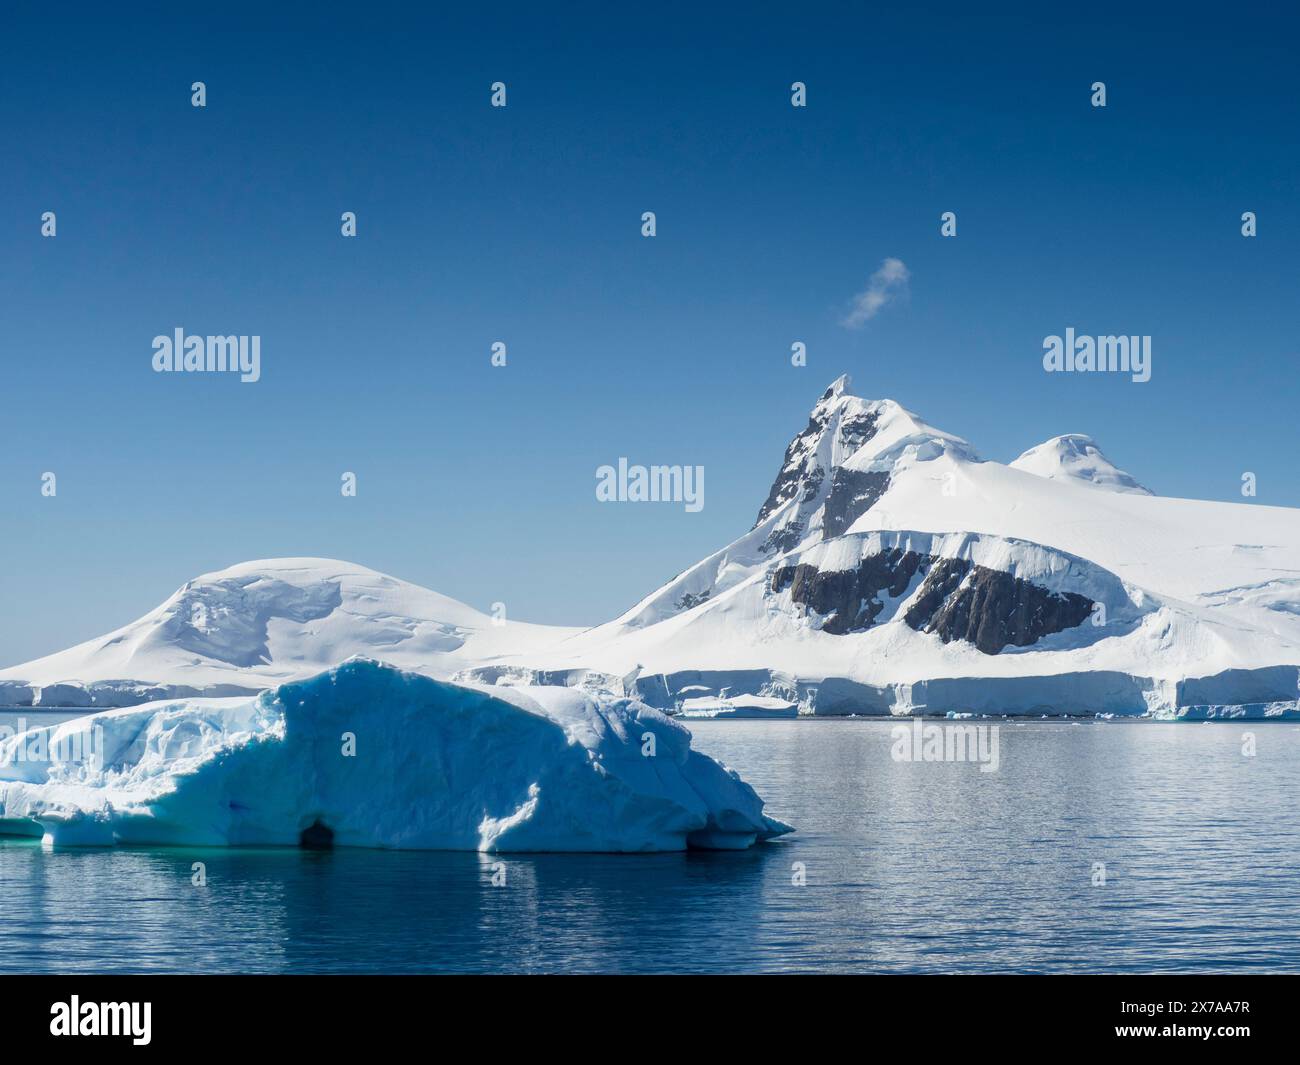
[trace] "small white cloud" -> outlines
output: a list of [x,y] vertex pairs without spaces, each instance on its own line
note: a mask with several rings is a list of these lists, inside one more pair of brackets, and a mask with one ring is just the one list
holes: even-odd
[[910,275],[906,266],[900,259],[890,257],[884,260],[879,268],[871,276],[865,290],[854,297],[850,311],[841,322],[844,327],[852,329],[861,328],[865,322],[876,316],[881,309],[896,298],[907,293]]

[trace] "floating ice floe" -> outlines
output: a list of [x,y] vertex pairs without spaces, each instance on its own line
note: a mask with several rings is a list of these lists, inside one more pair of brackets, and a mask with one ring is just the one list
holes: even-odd
[[676,716],[685,719],[716,719],[720,718],[783,719],[798,717],[798,705],[789,701],[775,697],[756,695],[741,695],[732,697],[718,697],[704,696],[684,699]]
[[567,687],[481,688],[442,682],[366,659],[352,659],[335,669],[249,697],[168,701],[106,711],[0,741],[0,832],[43,836],[48,844],[321,845],[455,850],[624,852],[743,848],[791,830],[763,814],[763,802],[735,772],[690,747],[691,733],[664,714],[633,700],[595,697]]

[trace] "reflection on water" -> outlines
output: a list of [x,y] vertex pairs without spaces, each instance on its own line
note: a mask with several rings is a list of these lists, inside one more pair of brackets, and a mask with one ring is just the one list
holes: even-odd
[[[945,971],[1300,969],[1300,830],[1293,812],[1300,774],[1300,729],[1291,724],[1001,723],[1001,769],[982,774],[974,764],[893,762],[889,722],[858,720],[692,722],[697,746],[739,770],[769,801],[769,812],[797,826],[790,839],[740,853],[495,856],[420,852],[179,849],[45,851],[36,840],[0,840],[0,971],[651,971],[816,970]],[[1241,735],[1255,731],[1257,756],[1242,756]],[[191,885],[193,862],[206,864],[206,887]],[[1093,886],[1094,863],[1105,862],[1107,885]],[[792,885],[793,863],[806,867],[806,886]],[[492,886],[495,862],[504,862],[505,886]]]

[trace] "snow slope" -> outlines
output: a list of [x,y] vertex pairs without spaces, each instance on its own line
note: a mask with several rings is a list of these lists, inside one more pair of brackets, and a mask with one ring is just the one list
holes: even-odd
[[[42,835],[52,845],[162,844],[211,845],[299,844],[491,851],[650,851],[742,848],[790,830],[762,813],[763,802],[735,773],[690,748],[690,733],[657,710],[629,700],[596,699],[565,687],[487,690],[441,682],[358,658],[328,672],[267,691],[258,697],[158,702],[101,713],[0,741],[0,833]],[[70,741],[73,733],[88,737],[77,748]]]
[[278,683],[318,672],[353,656],[373,657],[410,670],[441,676],[507,650],[528,651],[561,640],[576,630],[514,622],[502,625],[465,604],[420,587],[350,563],[326,559],[300,558],[251,561],[193,579],[149,614],[105,636],[0,673],[0,703],[83,706],[133,705],[151,698],[252,694]]

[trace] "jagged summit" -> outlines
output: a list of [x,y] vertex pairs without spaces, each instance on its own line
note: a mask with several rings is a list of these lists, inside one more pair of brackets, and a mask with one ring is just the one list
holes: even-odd
[[853,392],[852,379],[848,373],[844,373],[839,376],[828,388],[822,397],[822,401],[842,395],[857,395]]
[[1129,474],[1116,466],[1107,458],[1093,438],[1085,434],[1065,434],[1048,440],[1022,453],[1010,466],[1052,480],[1067,479],[1114,491],[1148,495],[1154,494]]
[[846,373],[835,380],[813,407],[807,426],[788,445],[781,466],[752,529],[772,523],[761,550],[768,555],[792,549],[806,537],[819,531],[823,540],[843,533],[885,493],[898,467],[951,454],[967,461],[979,461],[969,443],[929,426],[892,399],[868,400],[854,394],[850,377]]

